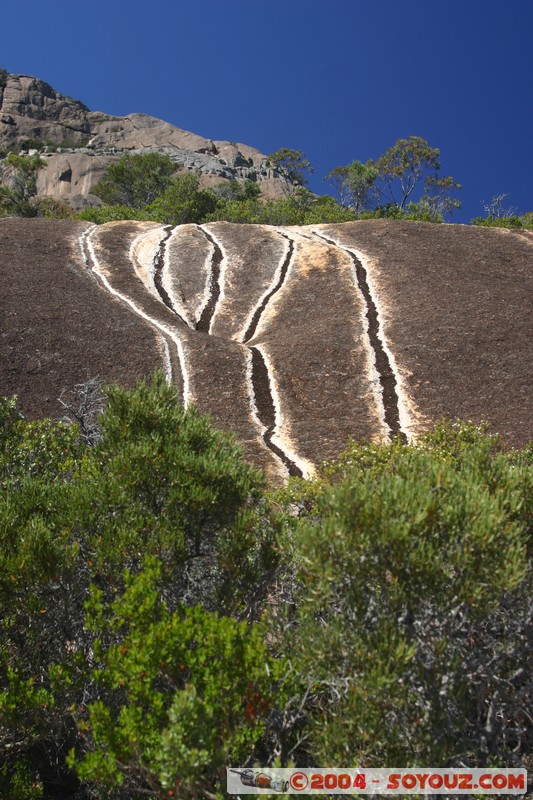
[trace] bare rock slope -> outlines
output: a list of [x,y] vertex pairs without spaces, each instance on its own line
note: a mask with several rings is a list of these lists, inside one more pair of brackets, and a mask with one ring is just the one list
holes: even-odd
[[204,185],[236,178],[258,181],[264,196],[275,197],[281,195],[286,187],[285,179],[269,167],[266,155],[247,145],[207,139],[145,114],[134,113],[122,118],[90,110],[81,102],[61,95],[45,82],[31,76],[8,74],[0,82],[0,151],[16,149],[33,140],[48,144],[47,152],[41,154],[47,165],[39,174],[38,187],[40,196],[56,197],[77,207],[100,202],[91,193],[91,189],[101,177],[106,166],[125,152],[135,153],[154,152],[167,153],[181,169],[199,172]]
[[82,222],[0,219],[0,266],[2,274],[0,361],[0,393],[17,395],[28,416],[58,415],[60,390],[94,377],[130,385],[160,365],[187,405],[192,402],[211,415],[216,425],[236,432],[250,460],[264,467],[273,482],[291,474],[309,475],[321,460],[334,457],[346,446],[349,437],[383,441],[395,434],[411,440],[442,416],[489,422],[514,447],[531,439],[531,317],[533,236],[503,230],[380,220],[296,228],[236,225],[228,223],[171,227],[151,223],[119,222],[97,227]]

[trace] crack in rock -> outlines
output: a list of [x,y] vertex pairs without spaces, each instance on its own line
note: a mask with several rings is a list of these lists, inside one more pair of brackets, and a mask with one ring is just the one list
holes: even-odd
[[[303,477],[303,471],[273,439],[277,430],[278,411],[272,389],[271,378],[265,357],[259,348],[245,344],[255,334],[261,317],[271,299],[283,287],[294,252],[294,241],[285,234],[281,234],[290,243],[281,267],[279,277],[273,288],[269,290],[254,313],[245,335],[244,347],[251,353],[250,382],[251,401],[256,413],[257,420],[262,430],[261,435],[266,447],[278,458],[289,476]],[[87,268],[102,287],[127,304],[134,312],[153,325],[162,333],[164,359],[168,381],[171,367],[166,336],[170,337],[177,346],[184,386],[184,401],[187,406],[188,382],[181,342],[162,324],[148,316],[130,300],[113,288],[106,277],[100,271],[89,236],[96,230],[96,226],[81,234],[80,245]],[[196,330],[209,334],[212,322],[221,293],[221,266],[223,259],[222,249],[211,234],[202,229],[203,233],[213,246],[209,284],[210,290],[208,299],[196,325]],[[154,260],[154,285],[162,303],[174,313],[186,326],[191,327],[176,310],[170,297],[163,284],[163,271],[168,243],[174,226],[166,226]]]
[[220,279],[221,269],[221,264],[223,260],[223,254],[219,245],[210,233],[200,226],[200,228],[205,236],[211,243],[214,249],[211,260],[211,271],[209,279],[209,296],[207,302],[202,311],[196,325],[196,330],[209,333],[214,315],[221,293]]
[[175,308],[169,295],[163,284],[162,278],[166,252],[168,246],[168,242],[171,236],[175,226],[168,226],[164,228],[165,234],[161,241],[156,255],[154,259],[154,270],[153,275],[155,288],[162,302],[186,325],[188,325],[187,321],[183,318]]
[[285,281],[287,274],[294,252],[294,241],[284,233],[279,234],[289,242],[288,250],[284,260],[281,266],[279,279],[271,290],[269,290],[256,310],[253,315],[250,323],[243,337],[243,343],[247,343],[255,335],[260,319],[272,297],[281,289]]
[[258,347],[249,347],[252,356],[251,373],[251,382],[257,416],[264,429],[262,436],[266,446],[279,458],[290,476],[303,477],[303,472],[288,456],[286,452],[272,441],[277,425],[275,405],[270,384],[270,375],[263,355]]
[[[136,314],[159,332],[173,341],[177,350],[182,380],[183,392],[183,407],[187,408],[190,400],[189,377],[187,370],[183,345],[178,335],[157,320],[152,318],[134,303],[130,298],[113,288],[108,278],[101,271],[90,237],[98,228],[94,224],[92,227],[82,232],[79,239],[80,248],[85,265],[90,274],[102,288],[131,309]],[[168,380],[168,371],[166,363],[165,366]],[[165,364],[165,355],[163,359]]]
[[[249,349],[251,353],[251,387],[259,421],[264,429],[262,435],[265,444],[281,461],[290,476],[303,477],[303,472],[289,457],[286,452],[272,441],[277,428],[276,409],[270,383],[270,376],[267,364],[264,357],[259,348],[251,346]],[[272,297],[281,289],[285,281],[294,252],[294,242],[287,234],[280,233],[289,243],[286,255],[281,265],[279,277],[274,286],[267,292],[254,313],[242,340],[244,345],[251,340],[255,334],[261,318]]]
[[371,348],[374,354],[375,366],[379,377],[385,422],[390,430],[390,437],[398,436],[403,442],[407,443],[407,436],[401,426],[400,419],[399,398],[396,388],[398,382],[382,340],[380,319],[376,304],[369,287],[367,271],[361,262],[351,250],[315,231],[315,235],[327,243],[342,250],[348,254],[353,262],[358,287],[363,297],[366,308],[366,316],[368,323],[368,337]]

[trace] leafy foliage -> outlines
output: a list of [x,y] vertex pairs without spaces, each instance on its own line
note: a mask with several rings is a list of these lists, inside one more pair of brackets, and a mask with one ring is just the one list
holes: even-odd
[[97,224],[103,224],[110,222],[128,220],[144,221],[153,219],[153,216],[144,209],[139,210],[127,205],[105,205],[101,207],[88,208],[76,214],[77,219],[93,222]]
[[[94,589],[89,605],[88,625],[96,632],[94,678],[102,688],[100,698],[80,714],[78,725],[88,742],[88,753],[77,763],[73,751],[70,760],[82,778],[110,786],[147,786],[157,798],[172,790],[180,797],[199,797],[204,787],[217,781],[218,771],[228,763],[242,763],[261,736],[266,723],[266,712],[273,704],[282,662],[268,656],[263,629],[209,613],[198,606],[190,608],[181,605],[172,614],[160,598],[161,568],[153,561],[148,561],[145,570],[134,578],[127,574],[124,593],[107,606],[100,591]],[[111,639],[113,644],[106,646],[102,643]]]
[[4,185],[0,186],[0,214],[11,214],[24,217],[31,217],[38,216],[38,208],[32,201],[37,192],[37,172],[46,164],[38,155],[30,156],[22,156],[10,153],[0,167],[0,176]]
[[533,657],[530,635],[532,574],[531,567],[533,466],[502,452],[498,440],[472,425],[443,424],[413,447],[397,441],[391,446],[352,444],[339,461],[324,468],[319,486],[295,484],[284,493],[284,501],[300,508],[300,520],[294,524],[287,546],[296,559],[297,589],[293,597],[296,619],[287,621],[291,656],[314,688],[308,707],[312,716],[312,751],[318,763],[385,765],[390,763],[452,765],[520,764],[531,748],[530,715],[533,698],[528,677]]
[[29,150],[35,150],[49,152],[56,152],[59,150],[77,150],[86,147],[90,137],[87,137],[77,141],[66,139],[59,142],[57,140],[32,138],[24,139],[20,141],[19,146],[20,150],[28,151]]
[[173,178],[163,194],[153,201],[145,210],[153,218],[161,222],[174,225],[192,223],[202,220],[215,209],[217,202],[212,192],[200,189],[198,176],[192,174],[184,173]]
[[337,190],[342,207],[352,209],[358,217],[362,211],[369,209],[376,197],[375,185],[379,172],[373,161],[369,160],[365,163],[354,161],[350,165],[336,167],[328,173],[325,179],[331,183]]
[[355,161],[348,165],[335,167],[325,178],[337,189],[341,205],[352,210],[356,218],[412,219],[421,221],[440,222],[460,206],[460,202],[452,194],[461,187],[452,177],[440,177],[439,149],[431,147],[422,137],[411,136],[407,139],[400,139],[375,162],[371,161],[364,163]]
[[63,401],[85,428],[50,421],[26,422],[12,400],[0,400],[0,791],[7,800],[55,795],[125,799],[138,796],[220,797],[220,781],[226,764],[351,764],[520,765],[531,750],[531,628],[533,472],[532,448],[506,453],[497,439],[473,424],[444,423],[413,445],[352,444],[337,461],[324,465],[315,481],[293,481],[271,496],[264,492],[261,475],[244,463],[232,437],[215,430],[192,407],[185,412],[161,374],[129,391],[116,387],[106,390],[107,407],[98,419],[98,436],[85,420],[87,392]]
[[[80,706],[102,699],[91,670],[98,639],[86,625],[85,604],[96,589],[111,618],[111,605],[125,589],[123,570],[134,576],[144,571],[147,558],[155,559],[165,582],[160,595],[166,614],[177,613],[181,605],[202,604],[207,613],[221,612],[254,618],[268,588],[276,564],[274,527],[262,519],[259,505],[260,475],[240,460],[240,451],[229,435],[216,431],[193,409],[184,411],[160,374],[151,385],[142,384],[130,393],[116,387],[107,391],[107,409],[100,418],[101,437],[91,448],[81,439],[77,427],[53,422],[27,423],[18,415],[13,401],[2,401],[0,429],[2,440],[0,528],[0,751],[6,766],[4,797],[13,797],[21,763],[30,765],[30,784],[69,786],[75,780],[65,761],[68,751],[83,745],[76,728]],[[112,637],[106,634],[102,647],[112,646]]]
[[[460,186],[450,177],[439,177],[438,150],[430,147],[421,137],[411,137],[407,140],[400,140],[375,163],[355,161],[348,165],[334,168],[326,178],[337,188],[340,203],[327,196],[318,196],[306,189],[307,177],[313,170],[302,151],[282,148],[269,156],[270,165],[285,178],[285,196],[277,199],[262,199],[258,185],[250,181],[232,181],[220,184],[210,189],[201,189],[198,176],[187,172],[173,176],[174,166],[168,157],[157,154],[123,156],[119,162],[110,166],[94,191],[107,204],[102,208],[85,210],[76,217],[98,223],[128,219],[151,220],[169,224],[199,223],[221,220],[233,222],[278,225],[300,225],[342,222],[363,218],[411,219],[423,221],[440,222],[461,204],[452,195]],[[391,203],[379,204],[378,178],[389,187]],[[398,203],[393,197],[393,187],[397,181],[402,189],[402,200]],[[424,192],[415,203],[412,199],[413,190],[423,181]]]
[[168,155],[157,153],[135,154],[124,154],[118,162],[110,164],[106,169],[104,176],[91,191],[106,203],[112,205],[127,206],[139,210],[161,195],[169,187],[171,177],[177,168]]
[[[279,225],[297,225],[331,223],[373,218],[400,219],[441,222],[461,206],[454,194],[461,186],[450,176],[440,176],[439,148],[433,148],[421,137],[411,136],[406,139],[400,139],[376,161],[356,161],[333,168],[325,178],[336,188],[339,202],[328,196],[317,196],[305,188],[313,168],[302,151],[282,148],[269,156],[269,163],[285,180],[285,197],[274,200],[262,200],[258,184],[249,180],[224,182],[210,189],[202,189],[197,175],[186,172],[176,175],[176,166],[169,156],[160,153],[126,154],[107,168],[103,178],[93,189],[93,193],[104,201],[104,207],[86,209],[75,214],[64,204],[49,198],[35,199],[37,171],[46,164],[37,155],[27,156],[10,153],[5,155],[0,174],[4,185],[0,187],[0,214],[83,219],[99,224],[122,220],[151,220],[168,224],[200,223],[217,220],[234,222]],[[504,209],[503,202],[507,194],[493,196],[490,203],[485,205],[486,216],[472,219],[471,224],[490,227],[533,228],[530,212],[518,217],[513,209]],[[21,143],[23,148],[41,150],[56,146],[53,142],[31,139]],[[60,147],[77,148],[85,144],[64,141]],[[0,70],[0,87],[9,73]]]
[[34,200],[33,205],[36,211],[36,216],[49,219],[74,219],[74,212],[69,206],[54,198],[48,197]]
[[[439,177],[440,165],[438,148],[433,148],[421,137],[411,136],[407,139],[400,139],[380,157],[376,164],[379,173],[387,188],[392,203],[403,210],[418,185],[424,184],[423,201],[429,206],[433,206],[437,214],[449,213],[460,206],[460,202],[452,197],[452,192],[462,187],[450,177]],[[399,202],[396,198],[396,187],[399,187]]]
[[281,148],[268,156],[270,164],[273,168],[281,173],[292,186],[305,186],[307,182],[307,175],[312,174],[313,169],[309,161],[301,150],[295,150],[287,148]]
[[352,212],[343,208],[330,197],[318,197],[302,186],[286,197],[273,200],[261,200],[257,198],[241,199],[219,202],[216,210],[207,217],[208,221],[224,220],[233,222],[278,225],[300,225],[318,223],[352,221],[355,217]]
[[519,216],[514,215],[512,216],[505,216],[493,218],[489,216],[485,218],[480,216],[471,219],[471,224],[473,225],[485,227],[510,228],[520,229],[521,228],[527,227]]
[[[457,185],[450,178],[426,177],[426,193],[415,203],[376,206],[378,167],[371,160],[364,164],[356,161],[345,167],[336,167],[327,177],[338,189],[341,203],[328,196],[317,196],[305,188],[306,172],[313,171],[302,152],[282,148],[270,157],[271,165],[285,177],[287,183],[285,197],[274,199],[261,199],[259,186],[251,181],[222,183],[211,189],[202,189],[197,175],[186,172],[175,176],[165,174],[160,186],[145,183],[152,167],[148,155],[126,156],[108,169],[96,193],[106,201],[107,205],[82,211],[77,218],[100,223],[128,219],[151,220],[167,224],[199,223],[222,220],[239,223],[278,225],[299,225],[344,222],[360,218],[410,219],[435,222],[442,222],[445,215],[459,204],[448,195]],[[135,190],[136,200],[131,199]]]
[[521,216],[522,226],[527,229],[533,230],[533,212],[527,212]]
[[256,199],[260,196],[260,189],[257,183],[247,179],[243,182],[234,179],[227,182],[223,182],[217,185],[212,188],[212,194],[216,197],[218,202],[223,203],[238,202]]
[[533,229],[533,213],[529,212],[521,216],[517,216],[515,207],[504,207],[503,202],[509,196],[506,194],[494,195],[489,204],[484,204],[484,208],[486,213],[486,217],[479,216],[472,219],[470,224],[487,227],[512,228],[518,229],[522,228],[529,229]]
[[[389,189],[393,202],[402,209],[419,183],[430,170],[440,170],[439,155],[439,150],[431,147],[422,137],[411,136],[407,139],[400,139],[379,158],[377,165],[381,176]],[[395,199],[393,187],[398,181],[400,188],[400,199],[398,203]]]

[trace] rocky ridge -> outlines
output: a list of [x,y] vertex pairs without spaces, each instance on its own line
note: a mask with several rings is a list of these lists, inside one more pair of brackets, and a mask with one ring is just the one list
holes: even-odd
[[56,198],[76,208],[99,204],[100,200],[91,194],[91,189],[102,176],[107,165],[125,153],[159,152],[168,154],[180,169],[199,173],[202,185],[209,186],[225,180],[237,179],[258,182],[264,197],[280,197],[286,190],[286,180],[268,165],[268,158],[258,150],[243,144],[208,139],[146,114],[135,113],[122,117],[91,111],[80,101],[62,95],[45,82],[35,77],[0,72],[0,152],[28,148],[38,142],[45,146],[41,154],[46,163],[38,178],[38,196]]

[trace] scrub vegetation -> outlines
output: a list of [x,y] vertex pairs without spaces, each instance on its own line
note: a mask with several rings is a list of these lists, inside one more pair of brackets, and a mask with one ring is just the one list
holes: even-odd
[[[335,191],[337,198],[326,195],[316,195],[307,188],[308,177],[314,170],[302,151],[282,148],[269,156],[269,164],[285,182],[284,196],[276,199],[261,198],[259,184],[250,180],[223,182],[209,189],[202,188],[197,173],[177,171],[176,165],[168,155],[157,153],[133,155],[126,153],[118,161],[108,166],[103,177],[91,191],[105,203],[101,207],[88,209],[76,214],[60,201],[36,198],[36,175],[46,163],[37,155],[5,154],[0,163],[0,215],[60,218],[70,217],[101,223],[123,220],[149,220],[172,225],[223,220],[232,222],[274,225],[296,225],[333,223],[372,218],[415,220],[440,223],[448,219],[461,205],[456,195],[462,186],[450,176],[441,176],[440,149],[431,147],[422,137],[412,136],[399,140],[376,161],[354,162],[333,168],[324,179]],[[507,195],[498,195],[485,205],[486,216],[474,218],[471,224],[515,228],[532,228],[531,213],[517,216],[515,210],[502,209],[502,201]]]
[[268,490],[262,474],[247,464],[233,437],[217,430],[191,406],[186,411],[159,373],[130,391],[111,386],[101,398],[94,385],[63,398],[66,414],[77,422],[25,421],[12,398],[0,400],[0,795],[8,800],[63,797],[116,799],[225,797],[225,766],[412,766],[532,766],[531,638],[533,450],[508,451],[481,425],[444,421],[414,444],[350,444],[336,462],[325,464],[313,480],[292,479],[284,489]]
[[[333,169],[326,178],[336,189],[340,199],[316,195],[307,188],[308,177],[314,170],[302,151],[282,148],[269,156],[269,164],[285,181],[284,197],[273,200],[261,199],[259,185],[251,181],[223,183],[210,190],[201,189],[197,177],[187,172],[170,177],[172,162],[168,156],[154,154],[149,156],[126,156],[107,169],[105,176],[93,191],[109,205],[102,208],[83,211],[80,218],[100,222],[115,220],[121,212],[117,206],[135,208],[142,218],[173,224],[223,220],[235,222],[286,225],[296,225],[341,222],[364,218],[397,218],[441,222],[461,204],[452,195],[461,186],[452,179],[439,177],[438,149],[432,148],[419,136],[399,141],[376,162],[357,162]],[[154,201],[139,204],[137,192],[126,201],[124,195],[130,196],[144,170],[146,188],[151,187],[153,177],[157,172],[154,161],[158,163],[158,170],[167,168],[168,182]]]

